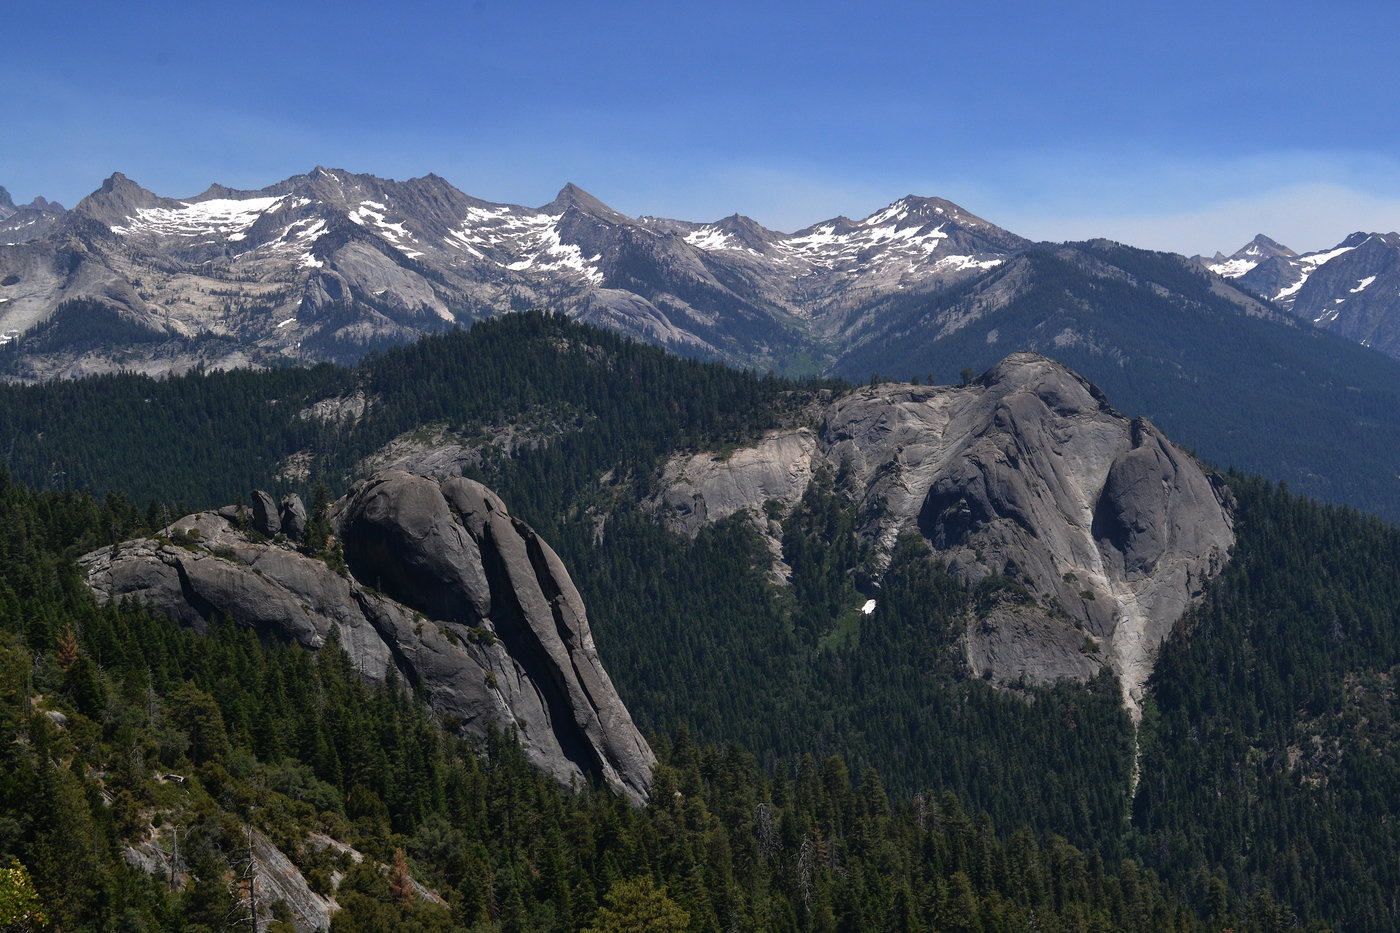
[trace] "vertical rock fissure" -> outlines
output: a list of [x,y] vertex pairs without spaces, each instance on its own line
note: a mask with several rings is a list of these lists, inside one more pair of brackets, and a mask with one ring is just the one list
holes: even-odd
[[549,566],[538,537],[531,532],[524,536],[527,546],[527,553],[542,593],[549,605],[556,632],[562,642],[569,650],[570,663],[575,675],[575,679],[588,702],[590,708],[596,715],[600,707],[589,690],[587,679],[579,669],[575,648],[582,648],[575,645],[575,635],[563,618],[561,611],[563,594],[554,578],[553,571]]
[[362,590],[354,589],[352,596],[360,610],[362,616],[375,631],[388,650],[393,661],[395,668],[408,684],[415,689],[424,686],[415,667],[404,653],[395,628],[376,608],[370,605],[368,597]]
[[502,640],[515,663],[519,664],[541,697],[561,753],[584,774],[600,778],[603,773],[603,763],[598,753],[581,734],[567,696],[567,688],[559,671],[542,660],[549,656],[545,645],[531,626],[515,590],[515,582],[489,524],[477,542],[489,580],[501,581],[501,585],[491,587],[492,618],[496,636]]

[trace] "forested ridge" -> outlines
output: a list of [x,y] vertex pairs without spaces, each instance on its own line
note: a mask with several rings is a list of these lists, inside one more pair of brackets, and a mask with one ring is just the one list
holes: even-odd
[[[957,585],[918,537],[899,543],[872,617],[857,613],[868,568],[841,476],[820,476],[782,527],[791,586],[770,585],[771,555],[748,522],[735,518],[707,527],[693,541],[666,531],[638,503],[661,459],[675,449],[724,449],[793,419],[835,385],[797,383],[686,361],[547,315],[518,315],[386,353],[360,368],[214,374],[158,382],[125,376],[1,392],[14,473],[0,489],[0,627],[13,635],[3,648],[7,745],[0,859],[19,858],[62,929],[216,929],[223,921],[195,902],[224,896],[210,879],[251,821],[322,882],[344,866],[305,847],[306,833],[325,830],[388,868],[348,872],[340,928],[607,929],[628,908],[687,918],[679,929],[1384,929],[1400,927],[1400,751],[1394,678],[1400,659],[1400,531],[1351,510],[1319,505],[1254,478],[1231,473],[1239,539],[1229,564],[1163,649],[1137,736],[1141,775],[1133,788],[1134,735],[1113,681],[1003,691],[967,674],[958,641],[969,614],[998,601],[1033,599],[1011,579]],[[267,481],[286,456],[312,450],[315,469],[281,488],[342,487],[357,461],[397,435],[429,423],[470,438],[510,420],[546,428],[547,442],[488,453],[474,471],[559,550],[586,601],[601,655],[635,719],[654,737],[664,765],[653,804],[637,812],[591,788],[571,795],[530,772],[507,735],[477,745],[447,738],[406,688],[371,689],[347,672],[341,655],[259,643],[228,625],[197,636],[127,605],[97,609],[77,578],[73,556],[155,528],[189,508],[229,504]],[[143,881],[119,860],[123,841],[154,833],[155,818],[209,838],[202,889]],[[376,401],[358,424],[300,417],[310,403],[360,392]],[[53,853],[75,845],[90,854],[83,896],[65,901]],[[448,906],[394,897],[395,849]]]
[[[282,461],[296,453],[310,454],[311,474],[281,487],[305,491],[321,480],[337,495],[346,486],[358,461],[402,433],[433,424],[469,437],[532,414],[546,422],[559,441],[521,463],[502,461],[500,471],[534,471],[517,481],[522,495],[547,498],[535,512],[551,515],[599,470],[621,465],[635,474],[672,449],[738,443],[775,424],[781,412],[833,383],[796,383],[669,355],[664,351],[548,313],[518,313],[370,356],[356,369],[332,367],[200,373],[160,380],[128,373],[34,386],[0,385],[0,443],[13,476],[33,484],[71,486],[100,494],[117,490],[136,501],[184,502],[203,508],[229,504],[255,486],[273,486]],[[346,397],[357,391],[371,400],[362,417],[350,420],[311,417],[303,412],[316,401]]]
[[1143,777],[1135,800],[1134,825],[1148,861],[1171,878],[1222,870],[1226,884],[1238,891],[1272,888],[1286,895],[1299,914],[1326,917],[1340,929],[1390,929],[1400,926],[1400,711],[1396,677],[1400,674],[1400,530],[1346,508],[1320,506],[1253,478],[1232,474],[1229,479],[1238,496],[1238,542],[1234,558],[1162,652],[1153,677],[1143,731]]

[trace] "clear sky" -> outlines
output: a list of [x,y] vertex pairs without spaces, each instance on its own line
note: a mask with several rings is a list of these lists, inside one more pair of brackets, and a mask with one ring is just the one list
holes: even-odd
[[0,181],[19,202],[41,194],[70,206],[116,170],[164,196],[190,196],[212,183],[259,188],[319,164],[400,179],[434,172],[479,198],[538,206],[571,180],[622,212],[709,221],[737,211],[787,231],[839,214],[861,217],[908,193],[942,196],[1022,236],[1056,240],[1106,236],[1136,245],[1186,252],[1232,251],[1260,231],[1302,251],[1330,246],[1352,231],[1400,229],[1400,108],[1394,55],[1400,36],[1400,4],[1387,0],[1236,2],[1097,0],[978,2],[538,2],[531,0],[272,2],[0,0]]

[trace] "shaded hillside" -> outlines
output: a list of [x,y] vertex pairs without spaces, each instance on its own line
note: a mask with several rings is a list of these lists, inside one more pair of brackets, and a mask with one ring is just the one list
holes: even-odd
[[[777,408],[793,405],[794,384],[669,355],[662,350],[537,311],[508,317],[373,356],[354,370],[328,366],[195,374],[163,380],[120,374],[32,387],[0,386],[0,434],[12,473],[35,484],[122,491],[136,500],[215,507],[232,502],[281,473],[290,477],[282,489],[308,490],[319,478],[339,494],[355,475],[355,464],[400,434],[434,424],[477,439],[522,419],[539,418],[561,442],[542,453],[565,459],[574,469],[535,460],[512,468],[544,471],[532,497],[547,496],[552,507],[572,500],[583,486],[609,467],[636,469],[674,448],[703,443],[734,443],[775,423]],[[337,400],[352,400],[356,393],[370,400],[351,417],[335,415]],[[296,476],[283,471],[285,460],[304,455],[305,470]]]

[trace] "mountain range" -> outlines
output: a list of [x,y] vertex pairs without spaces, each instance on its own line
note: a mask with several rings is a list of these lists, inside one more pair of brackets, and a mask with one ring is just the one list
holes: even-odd
[[[1211,462],[1258,471],[1316,496],[1399,517],[1400,364],[1356,342],[1384,350],[1400,330],[1390,269],[1400,237],[1359,234],[1329,253],[1289,259],[1285,250],[1207,262],[1105,242],[1035,244],[943,199],[908,196],[859,220],[838,217],[793,233],[776,232],[738,214],[710,223],[622,215],[571,183],[538,209],[471,198],[434,174],[402,182],[319,167],[257,191],[213,186],[193,198],[167,199],[116,173],[70,211],[41,199],[0,219],[0,375],[26,382],[120,370],[150,373],[355,360],[367,353],[513,310],[544,306],[686,355],[788,374],[954,382],[959,371],[982,372],[1012,351],[1040,351],[1100,384],[1128,413],[1147,416]],[[1364,318],[1368,331],[1344,330]]]
[[[176,370],[198,362],[238,366],[281,358],[351,360],[368,349],[506,310],[545,305],[676,350],[744,365],[792,367],[806,354],[828,366],[879,331],[887,306],[944,294],[953,285],[986,278],[1034,245],[944,199],[908,196],[858,221],[839,216],[788,235],[737,214],[712,223],[624,216],[571,183],[539,208],[488,202],[466,195],[435,174],[400,182],[320,167],[262,189],[241,192],[217,184],[186,200],[158,196],[117,172],[71,211],[40,197],[20,207],[0,188],[0,268],[6,281],[0,330],[33,342],[69,302],[93,302],[126,325],[143,367]],[[1269,317],[1282,310],[1395,357],[1400,348],[1400,235],[1356,233],[1331,249],[1300,255],[1262,235],[1231,256],[1193,259],[1239,289],[1217,289],[1250,314]],[[80,339],[37,340],[22,371],[35,378],[100,370],[118,347],[85,347]],[[1000,307],[1012,268],[994,279],[1001,287],[940,316],[944,336]]]
[[1261,234],[1229,257],[1218,253],[1214,258],[1195,257],[1211,271],[1250,290],[1320,328],[1400,358],[1400,235],[1356,232],[1331,249],[1300,254]]
[[[155,371],[185,368],[197,361],[224,366],[280,360],[354,359],[369,350],[503,311],[546,305],[684,353],[749,365],[783,366],[791,355],[858,328],[872,298],[903,290],[944,288],[993,268],[1030,244],[944,200],[908,197],[858,222],[839,217],[792,234],[778,234],[738,214],[711,224],[623,216],[570,183],[539,209],[491,203],[465,195],[436,175],[400,182],[320,168],[258,191],[236,191],[216,185],[185,201],[159,197],[117,173],[69,213],[29,208],[0,221],[0,275],[6,282],[0,329],[22,334],[31,378],[113,369],[114,342],[138,348],[121,362]],[[120,341],[81,339],[103,317],[126,336]]]

